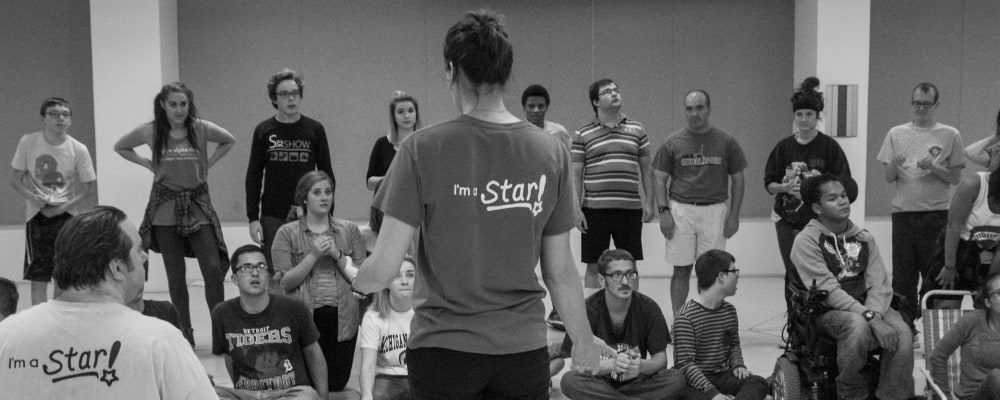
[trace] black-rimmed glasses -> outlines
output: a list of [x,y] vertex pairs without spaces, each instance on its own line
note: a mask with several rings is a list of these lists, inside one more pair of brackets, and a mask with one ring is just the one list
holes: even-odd
[[267,271],[269,266],[263,262],[259,262],[261,263],[253,264],[247,263],[238,265],[235,272],[245,274],[250,274],[254,272],[258,273]]
[[626,272],[618,271],[612,272],[614,273],[608,274],[602,273],[602,275],[606,277],[610,277],[613,281],[622,282],[624,277],[630,280],[635,280],[638,276],[638,272],[634,270]]

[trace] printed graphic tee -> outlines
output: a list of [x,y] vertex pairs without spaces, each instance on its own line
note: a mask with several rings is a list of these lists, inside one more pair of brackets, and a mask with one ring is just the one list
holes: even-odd
[[142,314],[117,303],[77,303],[52,300],[13,315],[0,323],[0,397],[7,399],[208,399],[217,397],[206,372],[180,331],[168,323]]
[[373,203],[388,215],[419,229],[413,302],[415,310],[409,344],[411,348],[436,347],[483,354],[512,354],[546,347],[543,298],[547,294],[534,273],[539,261],[542,236],[566,233],[576,223],[569,158],[559,139],[524,121],[508,124],[495,124],[464,116],[416,132],[402,144]]
[[376,349],[377,357],[375,371],[377,375],[388,375],[405,376],[409,374],[406,365],[406,349],[410,328],[411,321],[414,313],[412,309],[401,313],[390,308],[388,315],[384,318],[377,311],[373,309],[366,312],[363,319],[359,336],[360,348]]
[[[30,179],[28,183],[38,192],[47,195],[47,204],[56,205],[68,202],[80,188],[77,184],[96,181],[96,174],[87,147],[69,135],[64,142],[58,145],[51,145],[45,140],[43,132],[36,132],[22,136],[11,163],[13,169],[27,172]],[[41,205],[26,201],[26,220],[33,218],[41,209]],[[75,214],[77,210],[71,210],[70,214]]]
[[254,391],[279,390],[301,385],[312,385],[304,360],[302,349],[317,341],[319,334],[305,305],[299,301],[282,295],[271,295],[270,303],[262,312],[255,314],[247,313],[239,303],[239,297],[222,302],[212,311],[213,355],[228,354],[232,359],[234,388]]

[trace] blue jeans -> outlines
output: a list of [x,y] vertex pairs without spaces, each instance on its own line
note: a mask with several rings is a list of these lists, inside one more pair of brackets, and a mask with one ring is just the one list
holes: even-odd
[[624,399],[649,399],[654,400],[682,398],[688,388],[683,373],[678,370],[664,368],[655,374],[649,375],[640,375],[635,379],[621,384],[610,382],[603,377],[571,371],[564,374],[560,384],[562,392],[570,399],[607,400]]
[[374,379],[372,391],[372,396],[374,400],[410,400],[410,388],[407,375],[390,375],[378,374]]
[[258,391],[220,387],[215,388],[217,395],[223,400],[320,400],[318,394],[311,386],[301,385],[279,390],[272,390]]
[[[839,399],[869,399],[867,379],[861,373],[868,360],[868,353],[879,348],[879,344],[870,327],[869,323],[861,314],[843,311],[833,310],[817,316],[816,322],[823,330],[837,341],[837,360],[839,371],[836,381]],[[908,399],[914,395],[914,382],[912,372],[914,364],[912,333],[908,325],[897,311],[889,308],[884,317],[885,321],[895,330],[898,343],[896,352],[884,350],[880,357],[880,376],[875,396],[882,400]]]

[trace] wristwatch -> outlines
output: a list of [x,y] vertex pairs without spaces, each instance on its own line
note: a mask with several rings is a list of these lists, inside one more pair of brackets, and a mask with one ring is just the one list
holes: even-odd
[[661,214],[665,212],[665,211],[669,211],[671,209],[667,206],[659,206],[658,209],[658,214]]
[[863,316],[867,322],[868,322],[872,321],[875,317],[876,315],[874,311],[870,310],[866,310],[866,311],[862,313]]

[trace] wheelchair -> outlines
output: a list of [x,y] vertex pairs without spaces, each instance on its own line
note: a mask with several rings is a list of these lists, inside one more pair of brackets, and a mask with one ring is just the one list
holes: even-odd
[[[814,280],[811,288],[801,294],[793,295],[793,304],[798,305],[790,312],[783,336],[785,343],[785,352],[777,359],[772,379],[772,395],[774,400],[797,400],[801,399],[820,400],[837,400],[836,378],[838,374],[837,357],[837,342],[820,329],[813,321],[815,317],[830,309],[824,305],[829,291],[818,289]],[[878,356],[879,350],[868,354],[868,360],[862,372],[868,379],[870,398],[874,399],[874,393],[877,386],[880,366]]]

